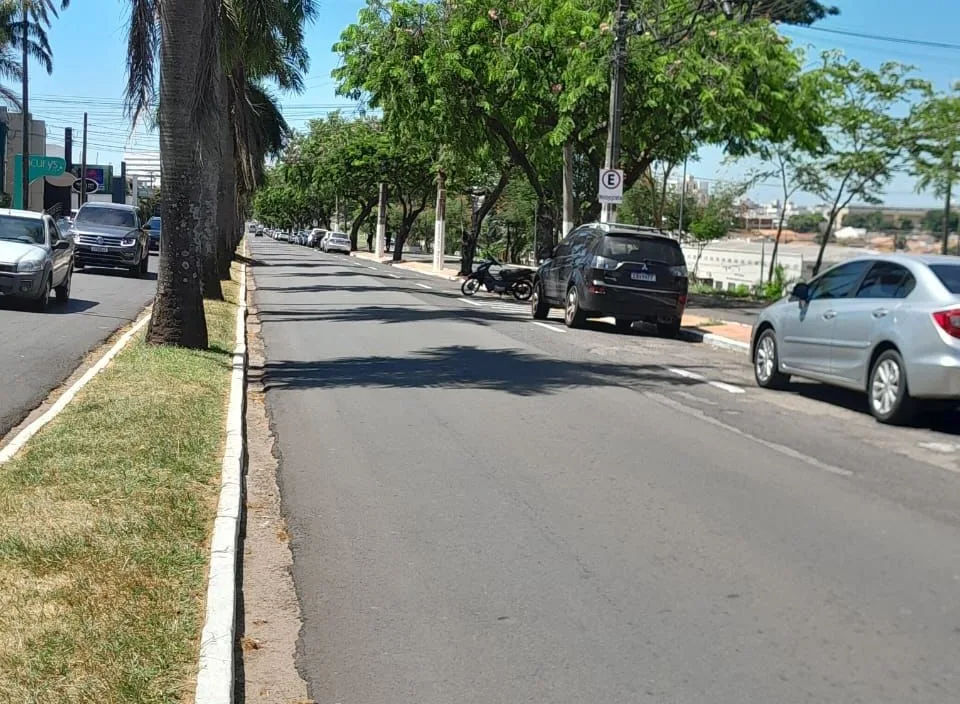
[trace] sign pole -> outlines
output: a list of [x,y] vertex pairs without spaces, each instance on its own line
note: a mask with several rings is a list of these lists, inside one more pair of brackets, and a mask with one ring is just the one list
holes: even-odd
[[[611,85],[608,122],[608,134],[604,166],[607,170],[619,168],[621,147],[622,96],[624,90],[626,67],[627,33],[627,11],[629,7],[629,0],[618,0],[615,21],[615,37],[613,54]],[[612,201],[602,202],[601,222],[614,224],[617,220],[616,204]]]
[[85,111],[83,119],[83,126],[81,168],[81,184],[79,202],[81,206],[86,202],[86,181],[87,159],[88,133],[88,115]]
[[22,121],[23,129],[21,154],[22,158],[21,169],[22,178],[21,199],[20,207],[24,210],[29,210],[30,136],[29,101],[29,51],[30,44],[28,31],[29,27],[28,0],[22,0],[21,5],[22,34],[21,38],[22,52],[21,68],[22,72]]

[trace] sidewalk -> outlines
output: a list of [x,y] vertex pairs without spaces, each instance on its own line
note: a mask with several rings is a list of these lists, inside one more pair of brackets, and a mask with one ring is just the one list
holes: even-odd
[[749,346],[751,337],[751,325],[695,314],[686,313],[683,318],[682,323],[684,332],[689,336],[698,337],[701,341],[714,343],[733,348],[747,350]]

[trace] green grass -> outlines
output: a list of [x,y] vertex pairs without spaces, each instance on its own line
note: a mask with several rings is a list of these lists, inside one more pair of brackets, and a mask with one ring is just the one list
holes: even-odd
[[207,303],[210,351],[156,348],[135,340],[15,459],[0,469],[0,702],[34,703],[101,702],[178,702],[190,698],[203,615],[208,540],[218,497],[222,439],[230,381],[228,351],[232,349],[238,284],[229,281],[223,288],[229,302]]

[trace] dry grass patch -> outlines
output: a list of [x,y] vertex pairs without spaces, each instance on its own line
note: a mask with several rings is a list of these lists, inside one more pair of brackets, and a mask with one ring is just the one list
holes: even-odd
[[149,347],[136,340],[81,392],[63,414],[30,442],[24,452],[0,469],[0,702],[176,702],[184,699],[196,665],[197,643],[202,622],[207,546],[219,489],[219,478],[238,285],[234,281],[223,286],[229,302],[207,304],[211,349],[203,352]]

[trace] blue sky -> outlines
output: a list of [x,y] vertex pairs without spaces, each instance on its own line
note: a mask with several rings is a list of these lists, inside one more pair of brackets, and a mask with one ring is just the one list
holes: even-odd
[[[88,162],[119,164],[126,148],[156,150],[156,140],[141,130],[132,137],[122,109],[126,54],[126,28],[129,16],[128,0],[86,0],[65,11],[49,33],[54,52],[54,72],[49,76],[32,64],[31,110],[37,119],[47,120],[49,142],[62,143],[63,127],[72,126],[78,143],[85,108],[90,114]],[[825,33],[820,28],[916,39],[960,45],[960,3],[953,0],[835,0],[842,13],[811,28],[788,28],[784,30],[799,46],[809,46],[811,53],[835,47],[873,67],[886,60],[895,60],[917,66],[917,74],[943,90],[960,77],[960,49],[941,49],[869,40]],[[305,94],[283,98],[284,109],[290,123],[296,127],[338,105],[352,110],[350,103],[336,96],[330,73],[338,61],[330,49],[344,27],[354,20],[364,0],[321,0],[320,18],[308,31],[311,66]],[[690,164],[688,172],[701,179],[740,179],[750,165],[745,164],[725,165],[718,150],[705,149],[699,161]],[[932,196],[914,194],[912,180],[902,175],[891,186],[886,197],[889,205],[934,205]],[[777,198],[777,188],[760,186],[753,196],[765,201]]]

